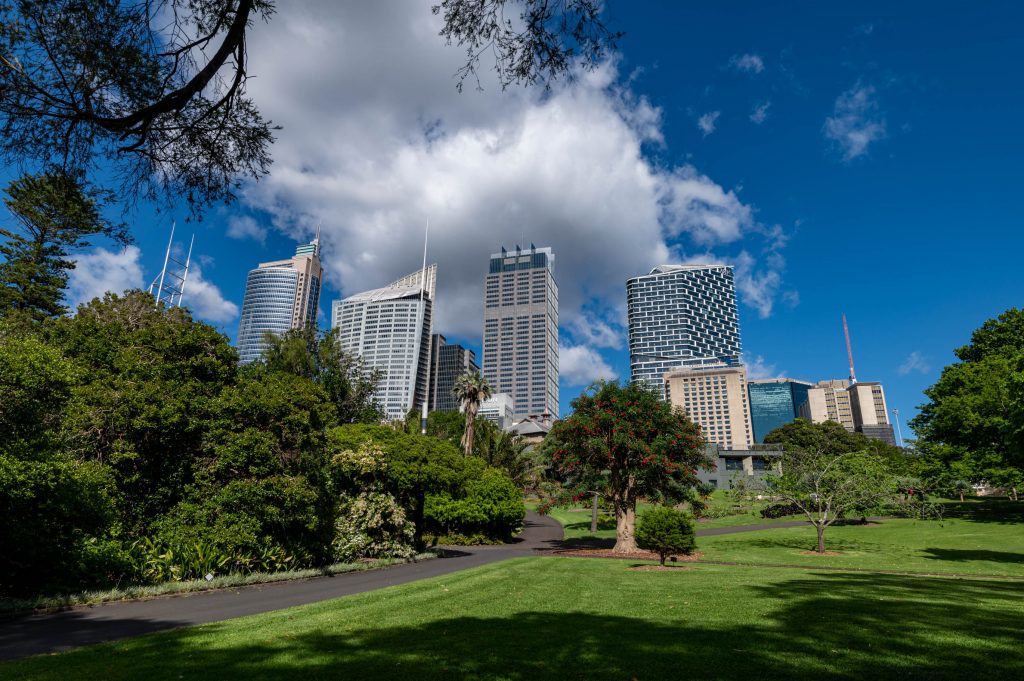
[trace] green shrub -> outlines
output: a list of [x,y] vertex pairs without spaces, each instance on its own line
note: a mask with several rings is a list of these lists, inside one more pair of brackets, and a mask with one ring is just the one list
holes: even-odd
[[636,539],[638,547],[659,553],[661,565],[665,564],[666,555],[675,554],[690,554],[696,548],[694,521],[689,513],[668,507],[655,507],[641,514],[636,531]]
[[408,558],[415,555],[413,524],[408,521],[404,510],[392,495],[376,491],[366,491],[353,498],[347,498],[341,503],[335,527],[334,552],[335,559],[341,562],[349,562],[363,558]]
[[477,477],[466,481],[457,496],[445,493],[427,497],[425,516],[431,532],[439,536],[450,535],[481,536],[492,542],[508,541],[521,531],[525,512],[521,491],[515,486],[505,472],[494,468],[484,468]]

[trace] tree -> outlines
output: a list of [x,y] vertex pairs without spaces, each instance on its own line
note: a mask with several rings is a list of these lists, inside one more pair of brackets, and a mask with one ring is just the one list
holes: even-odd
[[256,18],[269,19],[275,4],[265,0],[22,0],[0,5],[0,156],[15,162],[30,160],[76,170],[91,169],[101,159],[119,169],[125,193],[132,196],[185,198],[196,211],[215,202],[230,200],[241,176],[257,178],[267,173],[272,127],[246,95],[248,31]]
[[453,395],[461,404],[465,419],[465,428],[461,442],[464,452],[467,457],[473,454],[475,422],[481,403],[491,397],[491,388],[489,384],[479,371],[475,371],[459,376],[452,391]]
[[319,385],[325,390],[336,409],[338,423],[379,423],[384,417],[383,410],[375,398],[375,392],[385,373],[377,369],[368,368],[359,356],[345,351],[340,344],[338,328],[321,333],[311,324],[304,328],[291,330],[280,336],[268,334],[268,347],[262,360],[269,371],[282,371],[306,378]]
[[694,521],[689,513],[669,507],[655,507],[641,514],[636,532],[637,544],[640,548],[657,552],[660,559],[660,563],[663,567],[667,556],[673,554],[690,554],[696,546]]
[[467,78],[472,76],[480,89],[478,70],[482,54],[489,52],[494,56],[494,70],[503,89],[515,83],[531,84],[544,83],[546,87],[550,80],[570,72],[573,67],[592,69],[607,57],[623,34],[609,30],[602,21],[603,3],[598,0],[526,0],[515,4],[520,11],[518,18],[508,18],[505,13],[507,0],[445,0],[431,8],[433,13],[443,15],[445,23],[440,34],[447,42],[466,48],[467,62],[457,71],[459,91]]
[[631,552],[636,550],[635,531],[636,505],[641,496],[656,501],[677,503],[695,500],[694,490],[700,485],[695,473],[698,467],[710,468],[713,464],[705,452],[705,444],[698,426],[691,422],[681,410],[674,410],[645,387],[635,384],[623,387],[616,382],[598,382],[572,402],[573,414],[554,425],[543,448],[556,475],[564,481],[564,489],[547,505],[577,502],[597,490],[613,504],[617,524],[615,552]]
[[954,351],[959,361],[945,367],[938,381],[924,392],[929,402],[920,407],[920,413],[909,423],[918,435],[918,446],[928,459],[940,461],[947,469],[957,466],[968,471],[967,476],[976,481],[992,477],[1007,469],[1024,471],[1024,310],[1013,308],[986,322],[972,334],[971,342]]
[[899,490],[896,480],[882,458],[867,452],[839,452],[816,449],[786,449],[781,456],[781,472],[766,475],[760,483],[768,493],[798,508],[817,530],[817,553],[825,553],[824,535],[827,528],[847,513],[871,508],[893,502]]
[[27,175],[7,185],[5,203],[14,219],[15,229],[0,228],[0,233],[5,240],[0,247],[4,260],[0,264],[0,315],[20,310],[37,320],[62,315],[68,310],[62,303],[69,272],[76,264],[69,257],[73,251],[88,246],[90,236],[103,235],[125,244],[128,240],[124,225],[114,223],[101,215],[101,206],[111,198],[109,194],[93,188],[74,176],[58,171],[52,171],[36,176]]

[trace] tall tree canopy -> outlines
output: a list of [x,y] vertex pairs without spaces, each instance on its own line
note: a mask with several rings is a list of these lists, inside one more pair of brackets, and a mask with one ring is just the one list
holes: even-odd
[[573,414],[554,425],[545,442],[544,449],[556,474],[564,481],[564,491],[552,502],[558,504],[579,501],[596,490],[611,502],[615,511],[617,526],[616,551],[629,552],[636,550],[635,533],[636,506],[641,497],[656,501],[676,503],[693,499],[698,485],[697,468],[712,466],[699,428],[681,411],[660,400],[654,393],[639,385],[620,386],[617,382],[603,382],[595,385],[572,402]]
[[7,187],[4,201],[13,221],[12,228],[0,227],[0,235],[4,239],[0,246],[0,315],[12,312],[21,312],[37,320],[60,315],[68,310],[62,303],[69,273],[76,265],[69,257],[74,251],[88,245],[90,236],[103,235],[125,244],[128,238],[125,226],[106,219],[101,212],[102,205],[110,198],[108,193],[95,189],[76,177],[60,171],[51,171],[37,176],[27,175],[13,181]]
[[925,454],[961,471],[968,471],[973,479],[1015,478],[1024,467],[1024,310],[1013,308],[986,322],[972,334],[971,342],[955,351],[959,361],[945,367],[938,381],[924,392],[929,402],[920,407],[920,413],[910,424],[919,436],[919,446]]
[[472,455],[475,442],[474,432],[476,425],[476,418],[482,402],[490,398],[492,393],[490,384],[479,372],[475,371],[461,375],[456,380],[452,394],[460,404],[465,418],[465,424],[461,442],[466,457]]

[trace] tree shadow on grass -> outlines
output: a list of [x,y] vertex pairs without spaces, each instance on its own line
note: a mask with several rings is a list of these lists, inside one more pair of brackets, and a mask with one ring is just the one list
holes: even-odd
[[1024,554],[998,551],[936,548],[923,549],[925,557],[938,560],[949,561],[983,561],[1001,563],[1024,564]]
[[[760,615],[754,618],[740,606],[733,621],[686,609],[652,610],[646,618],[614,616],[593,612],[521,612],[501,617],[441,615],[416,626],[363,621],[356,629],[302,627],[303,609],[286,611],[254,634],[255,640],[232,643],[210,636],[233,628],[231,623],[174,631],[57,656],[27,660],[0,671],[7,678],[79,678],[210,679],[501,679],[537,681],[545,679],[818,679],[828,677],[879,679],[962,679],[966,672],[994,678],[1024,678],[1024,649],[1019,645],[1022,585],[990,580],[969,581],[842,573],[810,573],[799,578],[748,585],[739,600],[748,599]],[[694,572],[656,578],[689,580]],[[343,606],[338,606],[336,622],[347,622]],[[652,578],[637,572],[636,580]]]

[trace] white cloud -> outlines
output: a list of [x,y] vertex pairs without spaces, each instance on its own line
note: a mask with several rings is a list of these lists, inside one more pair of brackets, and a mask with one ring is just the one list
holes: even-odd
[[751,379],[776,378],[781,378],[785,372],[778,371],[774,363],[770,364],[766,362],[763,356],[759,355],[751,357],[744,353],[741,357],[741,362],[745,365],[747,373],[747,377]]
[[[92,251],[78,255],[75,259],[76,267],[71,271],[68,292],[68,301],[72,307],[85,303],[108,292],[120,294],[129,289],[145,289],[150,284],[145,279],[141,262],[142,253],[137,246],[131,245],[119,252],[114,252],[98,247]],[[204,279],[196,257],[191,264],[185,286],[184,306],[190,308],[196,316],[214,322],[226,322],[238,317],[238,306],[225,299],[217,287]]]
[[730,261],[734,267],[734,274],[735,284],[743,302],[756,310],[760,318],[766,318],[770,316],[782,282],[781,273],[777,270],[760,266],[756,259],[747,252],[743,251]]
[[68,289],[68,303],[72,309],[97,297],[101,298],[107,291],[119,294],[129,289],[141,288],[145,286],[142,268],[140,263],[141,251],[137,246],[129,245],[123,251],[115,252],[99,247],[90,252],[80,254],[75,257],[75,269],[71,270]]
[[712,111],[704,114],[698,118],[697,126],[702,132],[704,137],[705,137],[713,133],[716,129],[716,122],[720,115],[721,111]]
[[928,373],[931,369],[931,367],[924,356],[918,351],[912,351],[897,369],[897,373],[902,376],[915,372],[922,374]]
[[456,93],[452,76],[464,60],[464,51],[442,45],[437,20],[420,2],[335,3],[324,0],[294,0],[268,24],[256,24],[250,45],[250,91],[265,115],[283,126],[273,150],[275,163],[270,176],[245,188],[245,204],[268,214],[274,227],[295,238],[309,238],[318,219],[323,221],[323,256],[328,282],[347,295],[384,284],[420,267],[424,221],[431,220],[429,258],[439,263],[436,330],[470,339],[480,338],[482,314],[482,286],[489,254],[504,246],[550,246],[555,250],[561,324],[582,334],[573,341],[595,348],[613,342],[603,328],[587,335],[585,309],[599,309],[605,324],[625,318],[624,281],[672,258],[685,240],[709,249],[761,239],[751,206],[692,166],[666,166],[647,160],[645,148],[662,145],[662,111],[620,81],[615,62],[554,85],[551,91],[497,87],[485,77],[483,92]]
[[849,161],[867,154],[871,144],[886,137],[886,121],[879,111],[878,103],[875,99],[875,87],[863,85],[859,80],[853,87],[839,95],[835,103],[834,114],[826,119],[823,129],[824,134],[841,150],[844,161]]
[[749,118],[754,124],[759,125],[765,121],[768,115],[768,110],[771,105],[770,99],[755,106]]
[[762,57],[756,54],[748,53],[741,55],[734,55],[730,60],[729,65],[739,71],[750,73],[759,73],[763,72],[765,67]]
[[582,314],[569,322],[568,326],[576,340],[598,348],[621,349],[624,345],[624,331],[620,328],[614,327],[604,321],[586,313]]
[[571,386],[586,386],[598,380],[610,380],[616,377],[615,373],[598,352],[589,347],[580,345],[572,346],[562,344],[559,350],[559,377]]
[[250,216],[240,216],[236,215],[229,218],[227,236],[238,239],[244,239],[251,238],[261,243],[265,243],[267,232],[266,228],[260,225],[255,219]]

